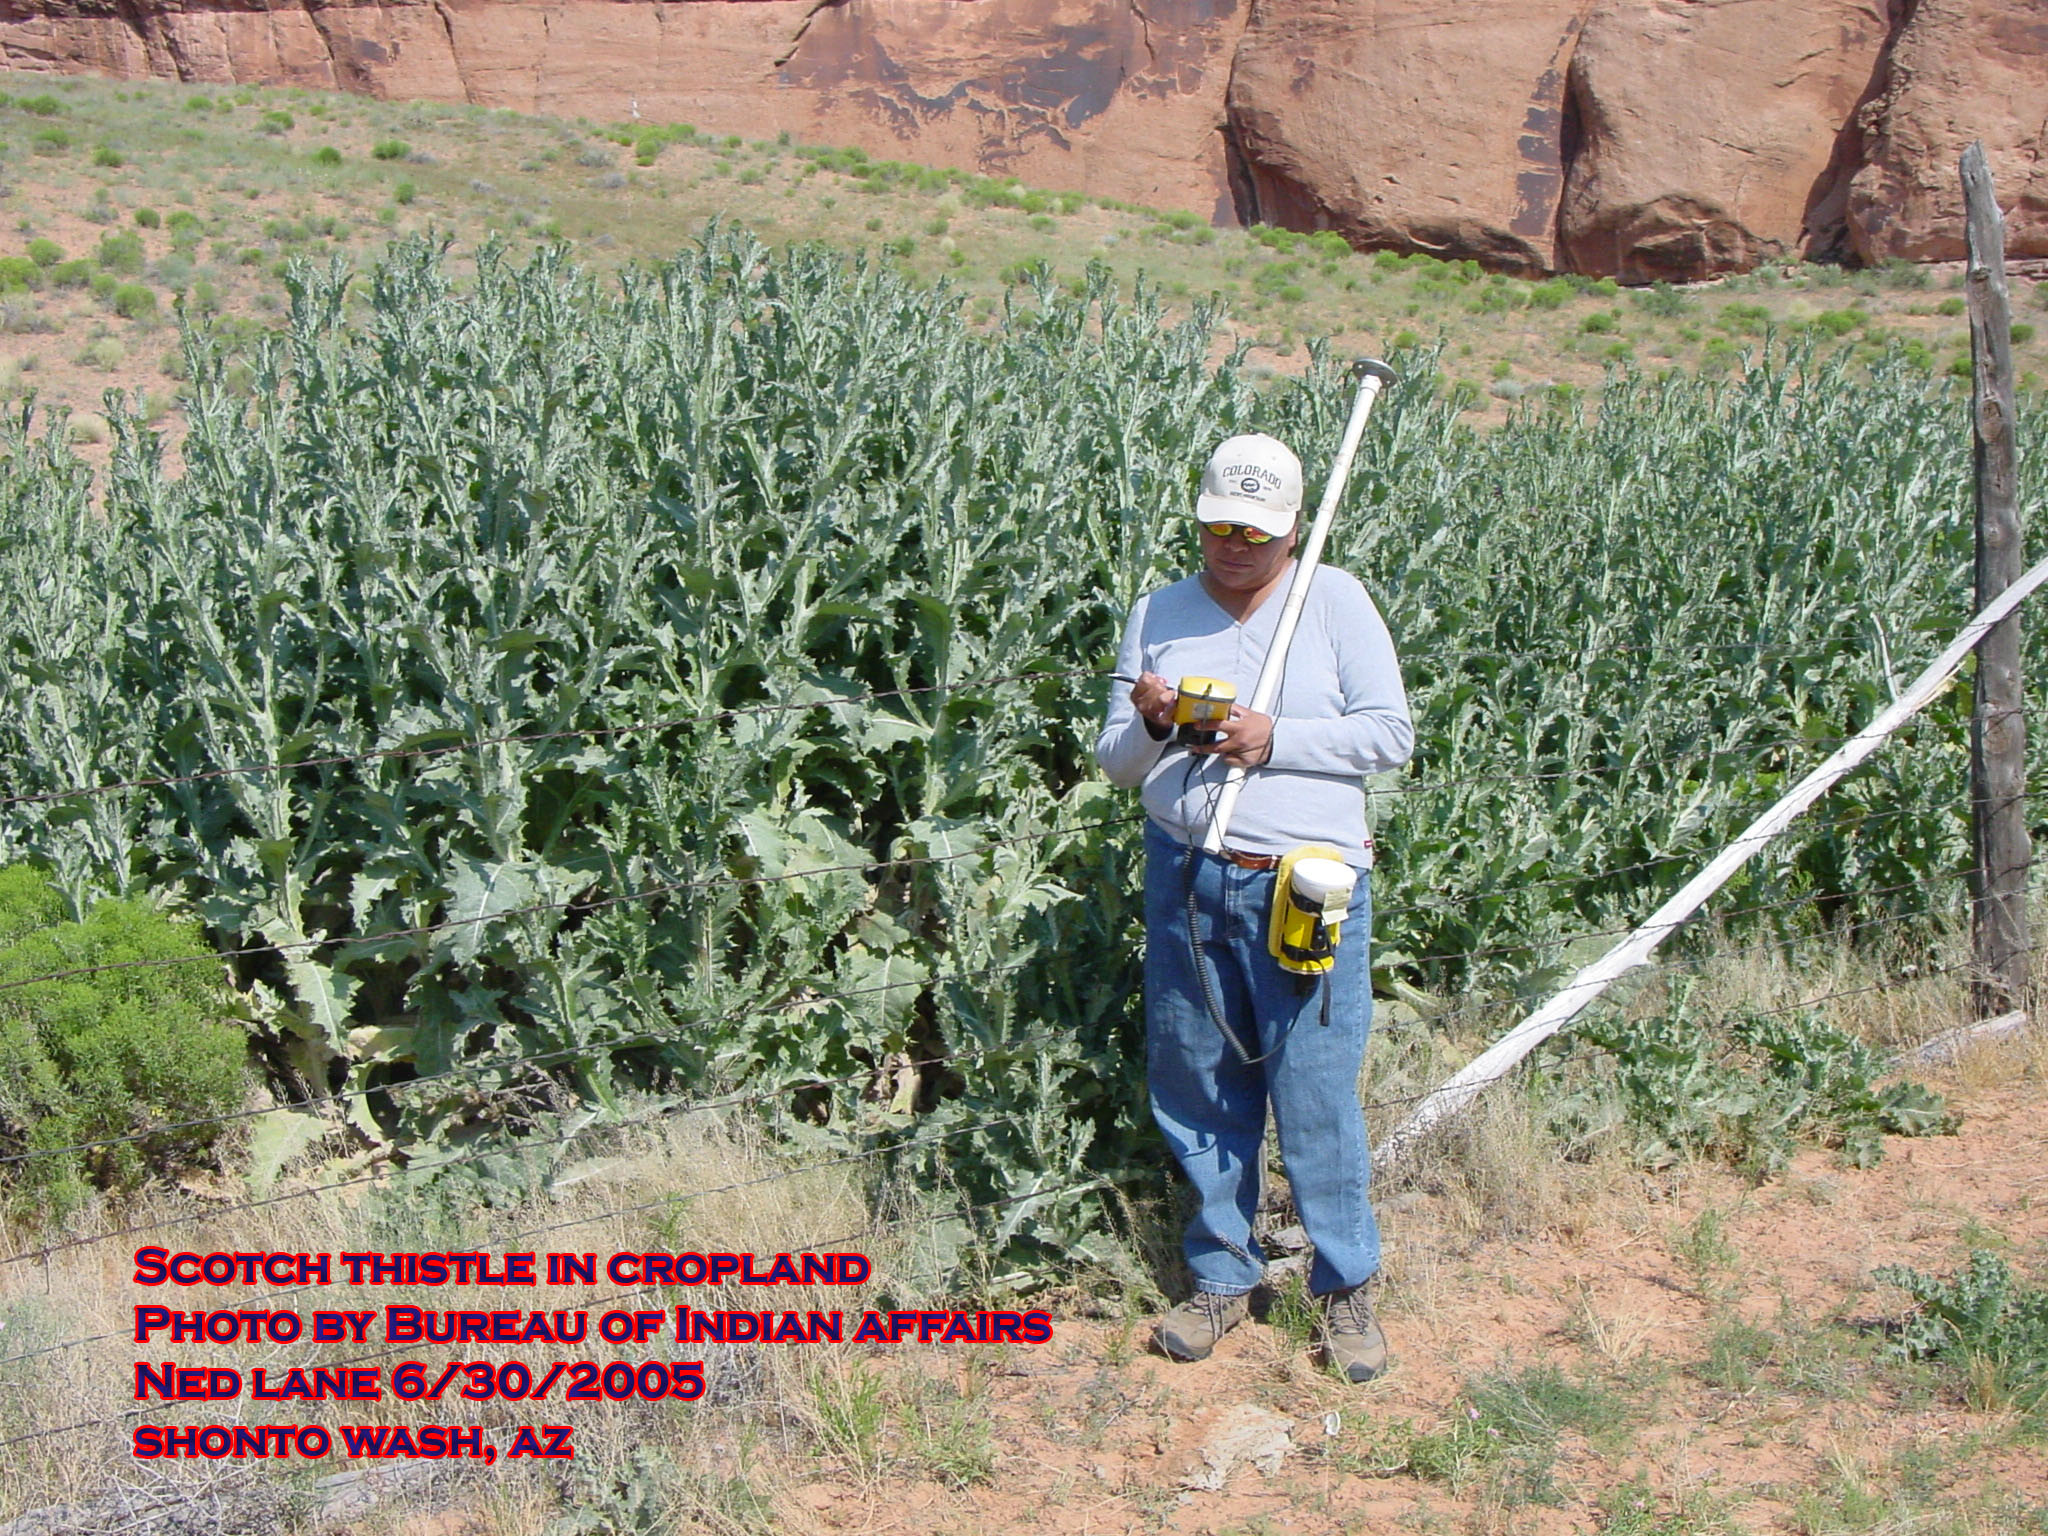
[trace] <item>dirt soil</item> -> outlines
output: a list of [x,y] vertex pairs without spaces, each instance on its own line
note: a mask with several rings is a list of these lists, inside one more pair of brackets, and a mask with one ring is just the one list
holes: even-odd
[[[951,1372],[991,1404],[995,1458],[988,1480],[956,1488],[896,1463],[863,1478],[832,1470],[782,1489],[787,1526],[841,1532],[1058,1532],[1623,1531],[1659,1536],[1714,1530],[1803,1532],[2040,1529],[2048,1475],[2040,1439],[2017,1413],[1969,1404],[1960,1378],[1895,1359],[1889,1326],[1905,1311],[1902,1293],[1872,1281],[1874,1267],[1898,1262],[1945,1274],[1983,1245],[2030,1273],[2048,1240],[2048,1140],[2036,1087],[1948,1085],[1966,1118],[1957,1136],[1892,1142],[1881,1166],[1856,1171],[1815,1149],[1764,1185],[1718,1169],[1629,1179],[1532,1235],[1484,1239],[1435,1227],[1427,1196],[1398,1197],[1386,1217],[1390,1261],[1382,1312],[1397,1360],[1387,1379],[1358,1389],[1331,1378],[1272,1318],[1240,1327],[1207,1362],[1179,1366],[1148,1351],[1148,1326],[1061,1318],[1053,1343],[997,1364],[971,1350],[877,1351],[878,1369]],[[1598,1395],[1606,1427],[1558,1434],[1546,1453],[1499,1442],[1462,1461],[1445,1447],[1493,1433],[1474,1417],[1470,1392],[1545,1366]]]

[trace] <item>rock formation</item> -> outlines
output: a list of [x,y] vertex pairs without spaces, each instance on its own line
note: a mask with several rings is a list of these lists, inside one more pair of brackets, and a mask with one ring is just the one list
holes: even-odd
[[2048,182],[2040,162],[2048,132],[2048,0],[1918,0],[1891,50],[1879,92],[1857,118],[1864,149],[1847,191],[1847,226],[1850,248],[1865,263],[1900,257],[1917,261],[1961,259],[1964,254],[1962,199],[1956,167],[1959,155],[1974,139],[1984,141],[2005,223],[2009,255],[2048,255]]
[[1561,187],[1565,73],[1584,16],[1581,0],[1263,0],[1239,49],[1227,106],[1249,216],[1269,223],[1338,229],[1359,244],[1415,250],[1532,272],[1552,268]]
[[0,0],[0,61],[9,66],[353,90],[388,98],[451,101],[602,121],[690,122],[715,132],[764,137],[786,130],[802,142],[858,145],[879,156],[959,166],[1043,185],[1232,218],[1221,124],[1223,95],[1245,12],[1237,0],[827,0],[540,0],[446,0],[353,5],[285,4]]
[[730,0],[374,0],[0,0],[0,62],[8,67],[328,88],[609,120],[687,121],[712,131],[837,144],[1235,221],[1336,228],[1358,245],[1422,251],[1528,273],[1569,268],[1636,281],[1686,280],[1789,256],[1946,259],[1962,251],[1956,155],[1981,137],[2008,216],[2011,255],[2048,256],[2048,188],[2038,176],[2048,109],[2048,0]]
[[1595,5],[1571,59],[1570,87],[1578,130],[1560,213],[1559,238],[1567,267],[1635,283],[1750,269],[1765,259],[1828,253],[1840,241],[1841,199],[1833,197],[1837,144],[1871,87],[1891,29],[1883,0],[1813,0],[1799,4],[1720,0],[1666,0],[1664,4]]

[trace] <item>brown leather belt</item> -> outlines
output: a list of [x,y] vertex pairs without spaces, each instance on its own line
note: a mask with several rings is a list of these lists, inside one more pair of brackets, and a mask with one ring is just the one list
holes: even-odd
[[1257,872],[1265,872],[1277,869],[1281,861],[1280,856],[1264,855],[1255,855],[1224,849],[1220,855],[1240,868]]

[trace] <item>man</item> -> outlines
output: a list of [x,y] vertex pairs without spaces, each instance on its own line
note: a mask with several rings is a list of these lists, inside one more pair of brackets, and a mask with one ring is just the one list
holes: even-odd
[[[1303,477],[1297,456],[1273,437],[1255,434],[1227,439],[1209,459],[1195,508],[1203,565],[1199,574],[1142,597],[1130,614],[1117,670],[1136,684],[1112,698],[1096,756],[1113,783],[1141,788],[1147,819],[1145,893],[1148,1087],[1156,1120],[1195,1191],[1196,1209],[1183,1238],[1196,1294],[1159,1322],[1155,1341],[1173,1359],[1201,1360],[1246,1314],[1264,1262],[1250,1231],[1260,1196],[1263,1133],[1269,1101],[1297,1211],[1315,1249],[1309,1289],[1322,1302],[1324,1347],[1332,1364],[1354,1383],[1383,1372],[1388,1352],[1366,1288],[1379,1269],[1379,1236],[1369,1197],[1369,1148],[1357,1087],[1371,1016],[1368,873],[1372,860],[1361,776],[1405,764],[1414,739],[1395,652],[1380,613],[1354,577],[1326,566],[1315,571],[1271,716],[1233,705],[1207,745],[1175,742],[1173,716],[1179,677],[1219,678],[1249,696],[1276,632],[1298,540]],[[1358,878],[1331,972],[1306,984],[1267,952],[1267,926],[1280,856],[1309,842],[1339,847]],[[1249,768],[1220,856],[1199,851],[1228,766]]]

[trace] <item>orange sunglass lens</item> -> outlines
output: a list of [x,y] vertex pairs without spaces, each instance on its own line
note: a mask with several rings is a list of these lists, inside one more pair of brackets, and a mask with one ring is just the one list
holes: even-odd
[[1272,535],[1246,525],[1240,525],[1229,523],[1208,523],[1203,525],[1210,534],[1220,539],[1227,540],[1237,535],[1241,532],[1246,543],[1253,546],[1262,545],[1272,540]]

